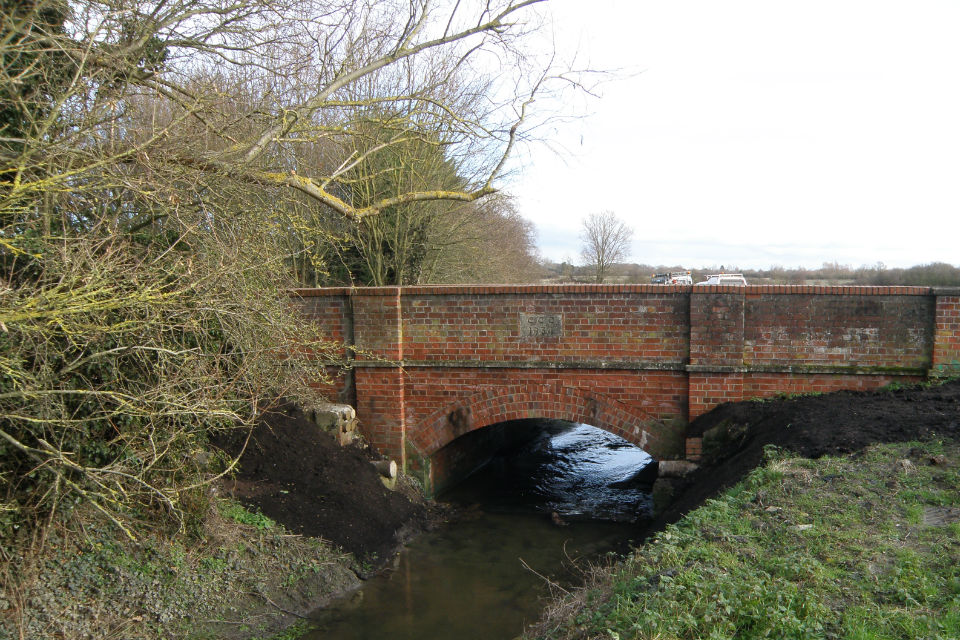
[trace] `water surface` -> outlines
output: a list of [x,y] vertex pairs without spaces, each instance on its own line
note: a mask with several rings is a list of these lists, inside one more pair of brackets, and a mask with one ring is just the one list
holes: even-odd
[[495,457],[489,464],[440,498],[459,505],[462,516],[433,532],[418,537],[399,554],[393,569],[366,582],[362,590],[341,604],[316,613],[317,628],[304,638],[423,640],[509,639],[520,635],[525,625],[536,621],[552,583],[569,586],[580,581],[579,568],[609,552],[625,552],[652,506],[648,486],[634,478],[637,470],[652,461],[648,455],[619,438],[592,427],[544,422],[544,433],[531,442]]

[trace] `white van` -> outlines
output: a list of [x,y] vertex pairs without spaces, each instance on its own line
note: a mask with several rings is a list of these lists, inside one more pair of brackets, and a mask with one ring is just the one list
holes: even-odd
[[747,282],[742,274],[732,273],[722,273],[720,274],[711,274],[706,276],[706,280],[697,283],[697,285],[727,285],[746,286]]

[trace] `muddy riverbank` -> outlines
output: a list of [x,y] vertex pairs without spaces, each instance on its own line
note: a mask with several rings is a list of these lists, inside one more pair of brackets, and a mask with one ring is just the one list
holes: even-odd
[[263,415],[249,439],[239,432],[214,440],[219,448],[233,454],[244,450],[238,474],[210,488],[207,515],[184,531],[146,531],[134,541],[91,515],[82,531],[73,530],[70,522],[50,527],[46,538],[31,540],[25,530],[17,544],[2,548],[6,591],[0,594],[0,640],[27,638],[192,638],[207,640],[264,638],[302,619],[331,600],[356,590],[364,579],[392,558],[401,544],[438,520],[437,509],[426,503],[412,486],[393,493],[383,486],[367,452],[357,447],[340,447],[332,436],[321,431],[294,406],[283,405]]
[[374,458],[367,450],[355,445],[341,447],[331,435],[320,430],[295,405],[285,404],[265,413],[247,442],[244,434],[232,434],[213,443],[234,456],[243,451],[237,475],[224,483],[223,489],[228,495],[274,519],[295,534],[324,539],[354,556],[367,574],[388,561],[406,540],[442,520],[443,513],[423,499],[412,479],[406,477],[397,491],[387,490],[371,462]]
[[[292,623],[334,595],[357,587],[357,574],[368,575],[416,532],[429,529],[439,516],[414,493],[389,492],[382,486],[365,451],[340,447],[290,406],[266,416],[249,444],[237,478],[218,488],[217,506],[194,539],[157,536],[132,543],[119,541],[107,531],[89,531],[86,540],[47,539],[41,556],[5,558],[4,570],[19,572],[19,589],[0,596],[0,638],[37,637],[159,637],[234,638],[266,637],[273,630]],[[743,477],[762,459],[765,446],[774,445],[806,457],[857,452],[874,442],[898,442],[929,438],[956,439],[960,433],[960,380],[937,386],[774,399],[721,406],[694,422],[690,432],[704,434],[708,458],[659,522],[672,522]],[[234,512],[222,497],[231,494],[250,508]],[[273,520],[289,527],[289,531],[273,526]]]
[[[845,392],[797,397],[782,397],[720,406],[691,424],[691,435],[704,435],[706,457],[700,470],[679,483],[672,504],[635,541],[675,520],[746,476],[763,458],[765,448],[772,445],[809,457],[856,452],[875,442],[907,441],[935,436],[956,437],[960,418],[960,381],[928,387],[895,388],[876,392]],[[261,435],[236,483],[237,496],[306,535],[319,535],[363,557],[381,561],[392,556],[392,551],[414,532],[428,528],[435,521],[424,504],[384,491],[361,451],[340,449],[322,437],[312,442],[304,434],[315,433],[293,407],[268,419],[269,430]],[[327,456],[348,458],[355,467],[333,462],[323,473],[308,465],[275,466],[275,461],[295,455],[300,459],[325,461]],[[353,530],[370,507],[364,504],[368,499],[387,507],[376,509],[376,523]],[[300,517],[328,504],[343,510],[333,518]],[[341,482],[356,475],[357,481]],[[325,496],[318,505],[315,496]]]

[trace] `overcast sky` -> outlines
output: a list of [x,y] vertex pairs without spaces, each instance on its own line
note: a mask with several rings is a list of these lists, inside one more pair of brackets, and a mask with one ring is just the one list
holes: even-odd
[[580,50],[581,63],[597,68],[621,68],[638,72],[604,86],[600,98],[589,103],[584,117],[541,133],[568,150],[558,155],[540,145],[522,158],[523,173],[506,189],[517,196],[521,212],[538,226],[540,250],[546,259],[579,261],[581,219],[590,212],[611,210],[635,228],[631,261],[690,267],[818,267],[824,262],[902,266],[939,261],[960,264],[960,1],[870,1],[549,0],[560,51]]

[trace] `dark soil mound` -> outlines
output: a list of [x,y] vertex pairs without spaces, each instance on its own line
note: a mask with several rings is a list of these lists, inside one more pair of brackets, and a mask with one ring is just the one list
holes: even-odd
[[[265,414],[254,431],[231,489],[236,497],[298,533],[328,539],[373,566],[385,562],[408,536],[426,527],[430,519],[426,507],[383,487],[367,453],[355,447],[340,447],[331,436],[319,430],[294,406],[285,404]],[[936,436],[953,439],[960,437],[960,380],[941,385],[871,392],[842,391],[830,394],[723,404],[694,421],[689,428],[690,436],[720,431],[727,435],[716,439],[701,468],[687,480],[685,489],[653,526],[654,530],[675,519],[737,482],[763,461],[764,448],[771,444],[808,458],[857,452],[872,443],[917,440]],[[238,433],[214,443],[230,453],[237,454],[244,442]]]
[[[828,394],[722,404],[689,425],[688,435],[712,434],[715,443],[712,449],[705,444],[705,460],[703,466],[690,479],[689,485],[661,518],[659,525],[674,521],[706,499],[735,484],[762,462],[765,446],[774,445],[807,458],[854,453],[873,443],[900,442],[938,437],[953,439],[960,437],[960,379],[940,385],[927,387],[919,386],[869,392],[843,391]],[[727,435],[716,436],[718,431]]]
[[[402,493],[389,491],[383,486],[368,454],[356,446],[340,447],[332,436],[322,431],[306,418],[298,407],[285,403],[263,414],[254,430],[239,465],[239,472],[228,487],[237,500],[252,506],[296,533],[326,539],[352,553],[362,562],[377,565],[387,560],[406,538],[426,525],[426,508],[409,500]],[[215,445],[233,455],[240,453],[244,438],[241,434],[232,433],[215,441]]]

